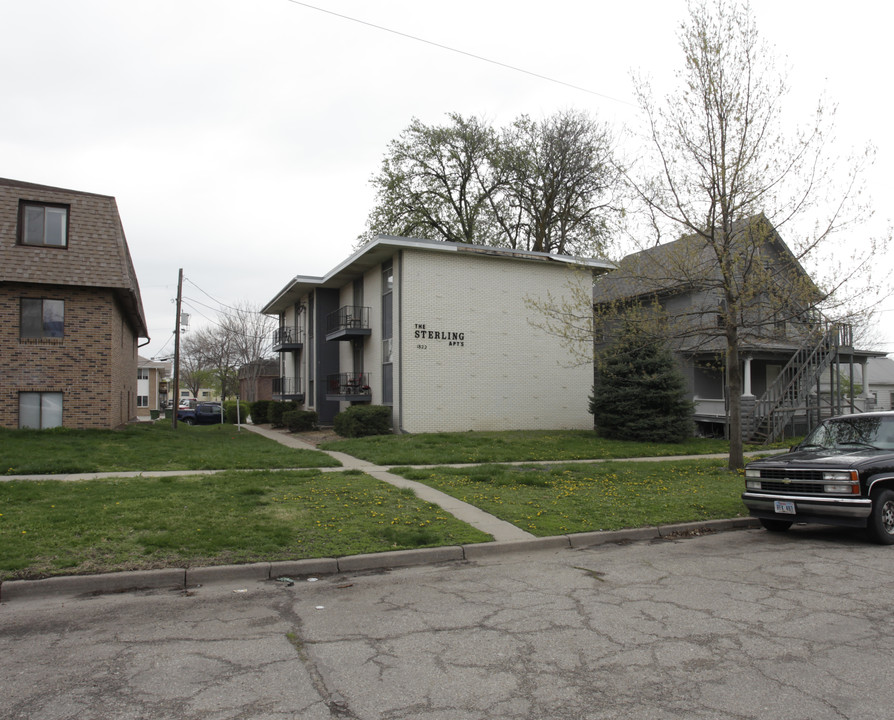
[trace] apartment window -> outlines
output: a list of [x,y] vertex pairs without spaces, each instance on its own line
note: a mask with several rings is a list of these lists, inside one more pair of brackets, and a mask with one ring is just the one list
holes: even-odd
[[68,218],[69,208],[65,206],[23,202],[20,205],[19,230],[19,240],[21,244],[38,246],[67,247],[68,233]]
[[149,399],[148,395],[137,395],[137,408],[144,408],[149,406]]
[[146,368],[138,368],[138,372],[137,379],[140,380],[149,380],[149,370]]
[[62,426],[63,396],[61,392],[20,392],[19,397],[19,428],[49,429]]
[[21,313],[20,338],[62,338],[64,327],[64,300],[58,300],[35,298],[21,298]]

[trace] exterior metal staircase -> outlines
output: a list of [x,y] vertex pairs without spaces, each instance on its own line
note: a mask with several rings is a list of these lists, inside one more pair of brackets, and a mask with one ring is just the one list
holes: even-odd
[[809,410],[809,399],[811,394],[819,385],[820,378],[836,359],[841,348],[852,346],[852,326],[823,322],[805,343],[791,358],[765,392],[755,403],[753,418],[751,442],[771,443],[781,438],[786,426],[793,417],[800,414],[806,417]]

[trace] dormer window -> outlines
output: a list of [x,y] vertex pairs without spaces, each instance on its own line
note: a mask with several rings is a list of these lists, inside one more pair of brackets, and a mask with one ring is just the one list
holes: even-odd
[[20,205],[19,224],[19,240],[21,244],[36,246],[67,247],[68,231],[68,206],[22,201]]

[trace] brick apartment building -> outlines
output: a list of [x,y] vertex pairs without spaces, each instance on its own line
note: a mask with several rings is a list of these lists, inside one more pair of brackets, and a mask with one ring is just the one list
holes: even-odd
[[138,340],[148,334],[137,280],[114,197],[0,179],[0,394],[0,426],[9,428],[28,427],[114,428],[137,417]]
[[167,361],[154,361],[138,355],[137,408],[137,414],[139,418],[144,419],[153,417],[153,411],[159,412],[166,408],[171,388],[168,379],[172,373],[172,364]]
[[280,375],[274,387],[274,400],[293,400],[318,413],[321,423],[331,422],[337,412],[359,402],[392,406],[394,428],[400,432],[532,429],[593,428],[587,400],[593,381],[593,362],[581,364],[558,338],[537,327],[537,311],[530,308],[529,300],[568,300],[571,285],[583,278],[587,283],[613,266],[607,261],[419,239],[379,236],[323,277],[297,276],[261,310],[280,319],[273,338],[273,350],[280,356]]

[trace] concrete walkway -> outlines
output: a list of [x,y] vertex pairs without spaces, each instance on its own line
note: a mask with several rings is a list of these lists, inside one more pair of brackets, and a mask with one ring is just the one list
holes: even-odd
[[533,539],[535,536],[476,507],[426,485],[389,473],[388,469],[340,452],[319,450],[314,446],[283,432],[260,426],[248,426],[244,428],[292,448],[313,450],[323,452],[342,463],[342,468],[322,468],[326,471],[359,470],[394,486],[413,490],[420,499],[437,505],[457,518],[488,534],[492,535],[497,542],[507,542]]

